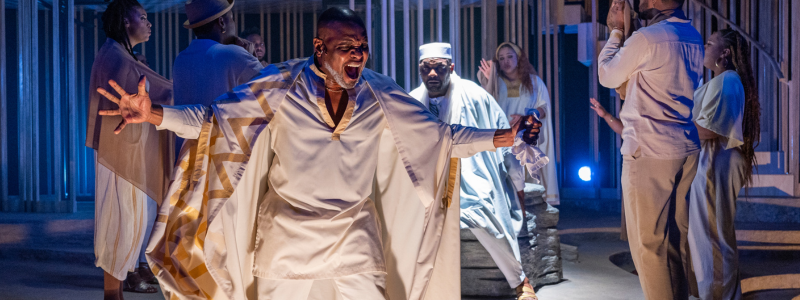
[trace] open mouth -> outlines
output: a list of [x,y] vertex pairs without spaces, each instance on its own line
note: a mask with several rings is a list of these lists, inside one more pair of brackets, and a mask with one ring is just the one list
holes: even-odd
[[355,63],[345,64],[344,70],[347,77],[351,80],[357,80],[359,76],[359,73],[361,65]]

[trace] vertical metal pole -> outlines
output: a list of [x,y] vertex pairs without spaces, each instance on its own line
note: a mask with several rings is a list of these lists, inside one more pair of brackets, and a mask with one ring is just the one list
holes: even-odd
[[522,49],[526,51],[526,55],[529,54],[527,45],[523,44],[524,38],[524,27],[527,27],[523,21],[523,5],[522,0],[516,0],[516,13],[515,24],[517,35],[517,43]]
[[[453,61],[457,61],[461,59],[461,51],[462,53],[460,35],[461,31],[460,12],[460,0],[450,0],[450,11],[451,21],[449,22],[451,27],[450,30],[451,34],[450,36],[452,49]],[[455,64],[455,70],[456,74],[461,74],[461,64]]]
[[75,13],[74,0],[67,0],[66,4],[67,42],[66,46],[68,59],[66,69],[69,109],[69,122],[68,131],[70,136],[69,143],[70,144],[69,151],[70,159],[68,167],[68,174],[70,180],[68,190],[69,200],[74,210],[76,206],[78,187],[78,153],[80,145],[78,131],[78,114],[76,78],[76,52],[74,19],[76,15]]
[[529,21],[530,9],[529,0],[524,0],[522,11],[523,11],[523,17],[522,28],[524,28],[523,33],[522,45],[523,49],[526,49],[526,53],[530,53],[529,37],[530,35],[531,22]]
[[390,77],[396,81],[397,80],[396,73],[396,62],[397,58],[396,53],[396,17],[395,0],[389,0],[389,11],[390,35],[390,62],[391,66],[390,71]]
[[411,83],[411,51],[410,22],[409,18],[410,12],[410,0],[403,0],[402,8],[403,6],[403,36],[404,44],[403,42],[404,62],[404,86],[406,91],[410,91]]
[[[52,106],[51,102],[53,97],[50,95],[51,89],[47,85],[50,81],[50,73],[49,66],[46,59],[49,57],[52,50],[48,36],[50,28],[50,20],[47,10],[43,10],[44,28],[45,33],[41,34],[44,44],[44,69],[42,82],[46,85],[43,89],[44,93],[45,109],[45,132],[50,132],[49,130],[52,126],[53,119],[48,117],[51,113]],[[52,152],[53,148],[51,144],[53,139],[46,133],[44,140],[45,163],[44,170],[52,170],[53,166]],[[46,171],[45,174],[45,182],[41,189],[41,195],[51,195],[54,189],[53,184],[54,183],[53,174]],[[58,201],[58,197],[54,197],[53,201]]]
[[417,41],[418,45],[416,46],[420,46],[424,44],[424,4],[423,0],[418,0],[417,3]]
[[553,75],[551,71],[552,64],[551,57],[552,53],[551,40],[551,31],[550,8],[550,1],[544,1],[545,8],[543,12],[544,13],[545,27],[544,26],[545,32],[544,36],[545,40],[545,49],[544,53],[545,57],[543,62],[546,67],[545,71],[546,77],[546,84],[548,89],[553,89],[551,84]]
[[349,9],[355,11],[355,0],[349,0]]
[[174,17],[172,12],[173,8],[169,8],[166,12],[167,16],[167,54],[167,61],[168,63],[166,67],[166,73],[168,74],[168,78],[172,79],[172,70],[174,54],[174,42],[173,31],[174,33],[173,27],[175,22]]
[[283,61],[285,60],[284,49],[285,49],[284,44],[284,14],[282,11],[278,13],[279,15],[279,47],[280,53],[279,61]]
[[267,62],[270,63],[274,62],[274,58],[272,56],[272,41],[271,20],[271,14],[272,16],[271,10],[267,12],[266,21],[266,40]]
[[5,206],[8,200],[8,148],[9,144],[8,139],[8,118],[7,113],[8,109],[7,100],[7,90],[6,55],[5,0],[0,0],[0,11],[3,11],[0,15],[0,210],[5,210]]
[[506,41],[510,41],[510,23],[509,25],[510,20],[509,5],[509,0],[504,0],[503,7],[504,5],[504,42]]
[[51,129],[53,133],[53,142],[54,162],[52,171],[54,179],[54,190],[57,202],[64,198],[64,181],[62,139],[62,122],[63,118],[61,113],[62,103],[61,99],[62,95],[61,90],[61,69],[60,58],[62,53],[60,34],[60,8],[63,0],[53,0],[52,5],[53,10],[52,19],[52,43],[53,47],[52,56],[52,76],[53,80],[52,94],[53,112],[52,117],[53,121]]
[[469,50],[470,54],[468,63],[469,63],[469,72],[470,77],[466,78],[472,78],[471,76],[475,76],[475,67],[477,63],[475,59],[475,16],[474,12],[475,4],[471,4],[469,8],[469,36],[468,34],[469,42]]
[[510,32],[508,33],[509,39],[507,40],[516,44],[517,42],[516,27],[517,29],[516,18],[516,5],[515,0],[509,0],[505,3],[508,8],[508,17],[509,19],[507,23],[509,27]]
[[[155,60],[152,69],[159,73],[163,75],[161,72],[161,62],[159,53],[160,45],[161,45],[160,40],[161,34],[158,34],[158,31],[155,31],[156,35],[154,41],[155,45],[154,48],[154,52]],[[160,16],[160,12],[154,12],[154,18],[153,27],[163,28],[163,24],[161,23]]]
[[481,34],[482,36],[480,58],[490,60],[493,58],[497,44],[497,2],[492,0],[481,0]]
[[[85,50],[85,28],[79,28],[78,53],[78,65],[77,69],[79,76],[79,80],[80,84],[76,87],[77,91],[78,99],[87,99],[85,88],[82,83],[86,82],[85,77],[85,65],[86,61]],[[81,147],[76,149],[78,152],[78,158],[76,168],[80,175],[79,187],[77,193],[79,194],[84,191],[87,185],[87,177],[88,175],[85,168],[88,164],[86,151]],[[78,14],[79,14],[78,20],[84,25],[84,6],[80,6]],[[78,120],[84,120],[84,110],[78,110],[77,114]],[[83,128],[83,124],[76,123],[76,129]],[[76,136],[76,140],[80,140],[80,135],[79,132]]]
[[388,40],[388,28],[388,17],[387,0],[381,0],[381,34],[382,46],[381,50],[382,54],[382,74],[388,77],[389,73],[389,63]]
[[[596,113],[590,111],[590,125],[592,145],[591,151],[593,154],[593,162],[596,167],[599,161],[599,119]],[[597,16],[599,12],[598,5],[598,0],[592,0],[592,32],[590,36],[591,38],[593,52],[591,53],[591,57],[595,58],[598,51],[597,47],[598,33],[598,23]],[[590,97],[597,99],[598,97],[598,64],[597,59],[593,59],[590,72]],[[595,181],[594,186],[597,189],[599,181]],[[595,191],[595,196],[598,196],[598,190]]]
[[176,5],[173,9],[174,9],[174,49],[173,56],[172,54],[173,59],[176,58],[180,51],[180,31],[181,25],[179,15],[179,9]]
[[[373,22],[372,17],[372,0],[366,0],[366,20],[367,30],[368,46],[370,50],[370,54],[374,54],[373,41],[373,33],[374,27],[372,23]],[[312,30],[316,31],[316,27]],[[313,33],[316,35],[316,32]],[[313,18],[316,19],[316,17]]]
[[429,9],[429,29],[430,33],[428,42],[432,42],[436,41],[435,36],[435,19],[434,14],[435,10],[432,3],[431,2],[428,11]]
[[300,30],[298,30],[302,27],[300,25],[300,21],[301,15],[299,7],[295,7],[294,27],[293,29],[295,34],[294,35],[294,41],[295,53],[294,58],[297,58],[301,56],[301,50],[299,46],[299,42],[301,35]]
[[[559,52],[560,46],[559,41],[560,31],[560,27],[557,23],[555,26],[554,47],[553,45],[554,52],[554,56],[553,60],[554,64],[554,85],[547,88],[554,92],[554,101],[551,101],[551,109],[550,113],[551,115],[552,125],[555,129],[554,134],[554,139],[555,163],[560,162],[560,156],[559,152],[560,140],[559,136],[560,130],[560,117],[559,113],[560,99],[560,77],[561,72],[560,67]],[[527,43],[525,48],[527,50]],[[527,9],[527,5],[526,7],[523,9]],[[527,41],[527,38],[523,39]]]
[[[789,143],[789,157],[787,161],[789,165],[788,172],[794,175],[795,181],[795,191],[794,196],[798,196],[798,180],[800,164],[798,163],[800,152],[800,146],[797,139],[800,138],[800,106],[796,99],[800,99],[800,47],[794,46],[790,48],[792,60],[791,70],[787,73],[791,75],[790,80],[789,99],[795,99],[795,101],[790,100],[788,104],[790,113],[789,129],[789,137],[787,142]],[[800,22],[794,21],[790,30],[791,38],[795,46],[800,40]],[[796,16],[800,15],[800,4],[795,1],[790,1],[791,7],[791,15]]]
[[40,187],[39,174],[39,118],[35,118],[39,113],[38,72],[39,61],[38,56],[38,21],[37,2],[32,0],[18,1],[18,57],[19,86],[18,109],[18,122],[20,130],[19,152],[20,186],[20,198],[32,211],[36,211],[38,205]]
[[443,12],[442,14],[443,6],[443,0],[437,0],[437,42],[442,42],[443,40],[443,23],[442,18]]
[[298,37],[300,45],[299,50],[299,56],[297,57],[305,57],[304,53],[306,53],[306,50],[304,44],[305,40],[304,33],[304,29],[303,12],[301,9],[298,13],[299,25],[299,37]]
[[544,50],[542,37],[544,25],[543,10],[544,6],[543,2],[548,0],[536,0],[536,23],[537,25],[535,34],[537,39],[537,71],[539,76],[543,76],[544,72],[544,61],[543,50]]

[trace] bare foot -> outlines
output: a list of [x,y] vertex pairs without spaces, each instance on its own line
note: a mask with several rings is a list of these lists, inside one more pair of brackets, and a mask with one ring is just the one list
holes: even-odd
[[528,278],[525,278],[523,282],[516,288],[517,300],[538,300],[538,298],[535,294],[533,287],[530,284]]

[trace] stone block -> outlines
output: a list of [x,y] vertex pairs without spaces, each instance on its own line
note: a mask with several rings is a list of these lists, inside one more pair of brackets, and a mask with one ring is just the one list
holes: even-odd
[[[541,185],[531,184],[526,184],[525,207],[528,217],[524,225],[527,230],[517,238],[524,271],[534,287],[560,282],[563,278],[560,238],[558,234],[557,225],[559,217],[559,210],[546,203],[543,197],[544,189]],[[510,296],[514,296],[513,291],[496,265],[488,252],[477,240],[470,230],[464,229],[461,234],[462,295],[465,299],[487,297],[494,299],[500,299]],[[576,248],[573,256],[578,257]]]
[[574,262],[578,262],[579,258],[579,256],[578,247],[570,245],[564,244],[562,243],[560,246],[562,260],[567,261]]
[[515,296],[514,289],[509,286],[508,282],[500,271],[499,269],[462,269],[461,273],[462,291],[462,296],[483,297],[502,297]]
[[[481,243],[477,241],[461,241],[461,268],[478,268],[497,269],[497,265],[491,257],[489,253]],[[465,231],[469,229],[461,229]]]

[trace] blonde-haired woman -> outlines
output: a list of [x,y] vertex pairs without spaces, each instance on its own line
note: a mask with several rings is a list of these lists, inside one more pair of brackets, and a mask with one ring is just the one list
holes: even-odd
[[[550,203],[555,204],[559,203],[559,188],[555,164],[554,138],[551,122],[551,107],[549,93],[547,88],[530,63],[526,55],[518,45],[509,42],[505,42],[498,46],[494,59],[490,61],[482,60],[478,77],[482,86],[493,95],[500,106],[510,120],[517,116],[535,114],[542,123],[541,131],[537,145],[547,155],[551,162],[537,174],[530,174],[534,177],[537,177],[546,190],[545,199]],[[515,168],[521,171],[511,175],[521,202],[525,199],[523,193],[525,178],[525,171],[521,168]],[[513,162],[517,160],[506,160]]]

